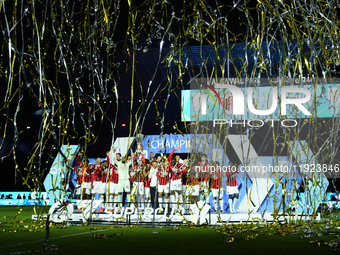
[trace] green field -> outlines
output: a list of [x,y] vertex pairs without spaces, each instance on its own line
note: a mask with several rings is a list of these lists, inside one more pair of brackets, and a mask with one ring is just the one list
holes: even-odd
[[[337,227],[339,223],[335,220],[327,222],[329,228],[325,234],[325,223],[319,223],[311,225],[311,238],[301,238],[308,229],[308,224],[292,225],[272,225],[265,227],[260,227],[256,225],[230,225],[218,229],[214,228],[181,226],[177,229],[171,228],[156,228],[157,234],[153,233],[152,228],[140,227],[91,225],[85,226],[70,226],[64,229],[62,225],[51,225],[48,246],[57,247],[56,250],[43,251],[43,247],[46,232],[44,224],[30,220],[33,213],[33,207],[21,207],[22,211],[18,214],[20,209],[16,207],[0,207],[0,254],[25,254],[37,251],[41,254],[149,254],[272,254],[340,254],[336,247],[330,247],[324,243],[332,240],[337,241],[340,235],[340,231]],[[319,244],[310,242],[318,240]]]

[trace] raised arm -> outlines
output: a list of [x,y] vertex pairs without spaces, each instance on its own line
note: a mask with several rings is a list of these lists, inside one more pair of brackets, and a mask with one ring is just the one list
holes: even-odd
[[112,146],[111,149],[109,153],[109,161],[114,163],[114,164],[118,166],[119,162],[116,157],[116,148],[115,150]]
[[133,157],[133,161],[132,159],[133,164],[133,168],[136,168],[137,166],[136,161],[135,163],[136,153]]
[[[132,160],[126,160],[126,163],[124,163],[128,166],[130,166],[132,164]],[[132,155],[133,159],[135,156],[135,155],[133,152]]]
[[173,155],[175,152],[175,151],[180,149],[181,148],[177,147],[169,154],[168,161],[169,162],[171,162],[171,160],[173,156]]
[[110,165],[110,152],[108,152],[110,151],[106,152],[107,158],[107,163],[109,167]]
[[81,153],[83,152],[78,152],[76,159],[75,159],[77,164],[79,165],[77,166],[81,166],[82,162],[80,160],[80,156],[84,155]]

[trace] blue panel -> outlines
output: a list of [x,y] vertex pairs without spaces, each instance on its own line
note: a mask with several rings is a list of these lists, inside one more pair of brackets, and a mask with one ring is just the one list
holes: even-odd
[[[67,171],[64,160],[61,154],[59,152],[53,163],[49,172],[44,181],[44,185],[45,189],[48,193],[50,204],[54,204],[56,200],[57,201],[63,199],[65,195],[62,191],[65,189],[62,185],[62,178],[66,176],[67,175],[66,171]],[[78,145],[62,145],[61,150],[67,158],[71,160],[75,157],[79,147]],[[73,165],[73,163],[70,164]]]
[[190,143],[189,139],[190,135],[183,135],[177,134],[175,135],[163,135],[163,137],[162,137],[158,135],[153,135],[145,136],[142,142],[143,150],[147,151],[147,154],[151,152],[155,154],[162,153],[171,153],[176,147],[180,147],[180,150],[177,151],[177,153],[189,153],[190,149],[189,145]]
[[[292,200],[293,196],[296,192],[302,182],[301,175],[297,174],[293,175],[293,173],[286,175],[274,173],[271,169],[271,178],[273,185],[269,192],[269,193],[262,203],[260,208],[259,208],[258,212],[272,212],[276,211],[281,212],[283,211],[283,205],[282,201],[283,195],[283,190],[285,197],[285,209],[288,208]],[[286,160],[288,167],[291,163],[287,160],[287,156],[271,157],[273,156],[262,156],[261,159],[262,166],[273,167],[278,164],[274,162],[285,162]],[[285,190],[282,189],[285,188]]]
[[[243,173],[241,173],[237,174],[237,180],[239,192],[239,198],[236,204],[235,209],[236,211],[239,205],[246,196],[247,195],[247,191],[251,188],[252,184],[252,182],[247,173],[245,172]],[[226,195],[227,199],[227,203],[229,206],[229,200],[228,202],[229,197],[230,196]],[[228,206],[228,212],[230,212],[230,208]],[[240,168],[242,165],[243,164],[240,164]]]
[[182,108],[181,117],[181,121],[189,121],[190,119],[190,101],[191,99],[190,95],[190,91],[188,90],[182,90],[181,93],[181,110]]
[[[304,213],[308,212],[311,213],[316,212],[320,204],[323,201],[325,192],[328,186],[329,182],[327,178],[321,178],[319,179],[313,179],[313,181],[309,181],[307,187],[308,185],[307,191],[306,189],[304,193],[300,193],[300,199],[297,204],[296,209],[298,213]],[[316,181],[319,183],[315,184],[314,182]],[[298,194],[295,194],[295,199],[297,195]]]
[[[308,173],[307,175],[309,180],[307,184],[305,183],[306,188],[305,189],[305,197],[300,200],[297,209],[298,213],[307,212],[312,213],[310,212],[316,211],[323,199],[327,189],[329,182],[325,176],[323,172],[317,173]],[[306,141],[301,141],[296,144],[292,149],[291,147],[292,153],[295,157],[296,164],[300,164],[301,165],[314,163],[315,160],[311,161],[313,158],[313,154],[308,145]],[[294,193],[294,197],[298,196]]]

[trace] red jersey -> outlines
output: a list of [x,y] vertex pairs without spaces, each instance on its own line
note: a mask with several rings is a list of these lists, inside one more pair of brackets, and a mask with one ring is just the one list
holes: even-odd
[[143,167],[134,167],[132,171],[130,172],[134,175],[131,178],[132,182],[143,182],[144,180]]
[[[159,182],[159,185],[165,185],[169,183],[170,181],[170,176],[169,167],[167,171],[165,168],[164,168],[160,166],[161,167],[158,167],[157,171],[156,176],[160,178],[158,178]],[[163,178],[163,174],[165,174],[164,176]]]
[[109,169],[109,181],[113,183],[118,184],[118,174],[116,166],[110,163],[109,158],[107,155],[107,161]]
[[[144,186],[145,188],[149,188],[150,187],[150,183],[151,181],[148,175],[146,177],[145,175],[144,182]],[[149,171],[148,174],[150,173]]]
[[118,176],[117,167],[114,165],[110,164],[109,169],[109,181],[113,183],[118,184]]
[[78,163],[79,168],[80,167],[83,165],[81,161],[80,160],[80,155],[77,155],[76,160],[75,158],[77,165]]
[[[178,162],[176,162],[175,166],[172,167],[172,173],[171,171],[172,176],[171,180],[174,181],[182,178],[182,174],[185,173],[186,173],[186,168],[182,166],[184,165]],[[176,174],[175,171],[175,170],[177,170]]]
[[73,168],[76,174],[76,179],[78,184],[81,184],[83,180],[83,176],[81,166],[77,167],[75,167]]
[[[168,169],[164,170],[164,168],[160,167],[158,169],[157,174],[159,173],[160,174],[156,176],[159,176],[159,183],[161,185],[165,185],[169,183],[171,178],[172,173],[173,174],[172,170],[173,166],[171,163],[172,158],[174,153],[175,153],[176,149],[176,148],[169,154],[168,159],[168,163],[166,167]],[[164,177],[160,177],[161,176],[163,171],[166,171],[166,176]],[[164,184],[161,184],[162,183]]]
[[236,167],[236,170],[233,170],[229,168],[227,172],[226,171],[227,178],[228,176],[227,181],[227,186],[237,186],[236,173],[239,173],[239,171]]
[[100,165],[97,164],[92,167],[93,168],[92,177],[92,182],[96,181],[97,182],[102,181],[102,174],[103,176],[104,167],[101,165]]
[[[93,170],[91,166],[88,166],[86,169],[85,174],[84,178],[83,176],[84,182],[88,183],[91,182],[92,182],[92,174]],[[84,171],[84,166],[82,166],[82,172],[84,172],[83,169]]]
[[220,179],[214,179],[212,183],[212,189],[218,189],[222,188],[222,181],[221,183]]
[[134,155],[133,160],[133,167],[132,172],[135,174],[132,177],[132,182],[143,182],[144,180],[144,174],[143,169],[144,171],[145,159],[143,153],[142,156],[143,165],[140,166],[137,164],[135,162],[136,155]]
[[[83,181],[87,183],[92,182],[92,167],[89,166],[86,168],[85,175],[84,177],[84,170],[85,166],[84,165],[80,160],[80,155],[77,155],[76,160],[75,158],[77,165],[78,163],[78,174],[80,183],[84,182]],[[78,176],[77,179],[78,181]]]
[[212,189],[218,189],[222,188],[222,186],[221,175],[219,171],[217,171],[213,173],[210,176],[211,179],[212,177]]
[[106,183],[107,181],[108,176],[107,175],[108,167],[103,166],[103,169],[101,177],[101,182]]

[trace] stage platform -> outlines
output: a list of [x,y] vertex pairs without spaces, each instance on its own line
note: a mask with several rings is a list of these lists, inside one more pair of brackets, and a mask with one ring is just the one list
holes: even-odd
[[[210,209],[204,216],[191,213],[176,213],[171,214],[171,212],[165,210],[164,212],[155,214],[155,227],[166,226],[177,226],[181,224],[185,225],[189,225],[193,223],[199,225],[212,225],[210,226],[228,224],[262,224],[276,222],[291,222],[303,220],[303,221],[316,220],[320,220],[320,213],[315,218],[315,216],[303,214],[280,215],[279,217],[274,217],[273,213],[232,213],[217,213]],[[74,211],[68,214],[68,217],[61,215],[57,218],[60,219],[59,223],[67,221],[71,224],[83,224],[85,223],[111,225],[132,225],[151,226],[153,221],[153,209],[151,208],[136,210],[136,208],[127,207],[120,211],[116,210],[115,212],[101,212],[95,211],[92,213],[85,213]],[[37,215],[32,215],[32,219],[37,219]]]

